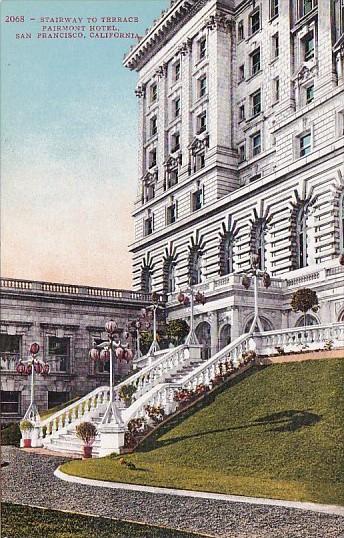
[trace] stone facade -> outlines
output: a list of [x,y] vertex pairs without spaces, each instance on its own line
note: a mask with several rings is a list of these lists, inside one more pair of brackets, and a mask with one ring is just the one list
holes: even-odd
[[214,351],[230,337],[234,338],[244,330],[252,317],[253,293],[241,286],[239,274],[249,271],[252,252],[259,256],[259,267],[273,276],[273,287],[260,292],[261,313],[267,329],[293,326],[301,321],[290,310],[291,293],[300,286],[314,287],[319,295],[320,311],[308,320],[313,323],[342,320],[344,307],[343,267],[337,261],[344,248],[344,168],[343,45],[344,14],[340,2],[307,0],[288,2],[280,1],[188,0],[173,3],[124,59],[124,66],[139,73],[137,92],[140,110],[138,191],[134,210],[135,240],[132,246],[134,288],[169,292],[169,317],[189,317],[189,310],[179,306],[175,296],[176,290],[186,288],[191,282],[206,293],[207,303],[196,310],[199,337]]
[[[2,416],[8,419],[23,415],[28,407],[30,399],[30,377],[21,375],[16,372],[16,367],[20,359],[27,360],[31,343],[36,342],[41,346],[37,359],[49,362],[50,372],[48,376],[35,375],[35,399],[40,411],[72,398],[83,395],[96,388],[109,383],[109,368],[107,363],[93,363],[87,355],[94,342],[107,339],[104,327],[109,318],[118,321],[118,336],[120,337],[130,321],[136,320],[142,307],[149,304],[150,296],[137,292],[70,285],[9,279],[1,279],[1,370]],[[115,364],[115,374],[125,374],[129,370],[125,361]],[[129,338],[130,347],[135,348],[135,343]]]

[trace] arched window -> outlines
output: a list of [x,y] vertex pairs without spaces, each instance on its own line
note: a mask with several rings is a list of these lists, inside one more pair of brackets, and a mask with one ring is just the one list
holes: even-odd
[[297,214],[296,223],[296,234],[297,256],[297,267],[300,268],[307,266],[307,213],[306,209],[303,204],[299,209]]
[[310,314],[305,314],[307,315],[302,315],[297,321],[295,326],[297,327],[310,326],[317,325],[319,324],[317,319],[313,316]]
[[202,254],[198,248],[194,248],[190,251],[189,262],[189,268],[190,284],[195,285],[201,283],[202,279]]
[[176,285],[175,278],[175,264],[172,262],[170,262],[168,266],[167,285],[167,291],[168,293],[172,293],[175,292]]
[[149,267],[145,267],[142,269],[141,276],[141,288],[144,293],[152,293],[152,278],[151,271]]

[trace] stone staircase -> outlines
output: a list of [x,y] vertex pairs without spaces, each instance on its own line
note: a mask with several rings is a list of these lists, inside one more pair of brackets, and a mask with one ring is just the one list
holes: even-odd
[[[120,441],[116,450],[110,447],[105,451],[102,439],[102,430],[113,426],[102,422],[110,397],[109,386],[99,387],[73,404],[43,420],[36,426],[37,434],[37,445],[58,452],[82,454],[82,445],[75,432],[76,427],[80,422],[91,421],[96,425],[98,432],[93,451],[94,455],[98,456],[117,451],[124,445],[124,432],[130,419],[146,417],[146,406],[161,406],[167,416],[176,410],[175,393],[181,389],[193,390],[201,384],[210,386],[230,358],[235,368],[239,368],[244,361],[244,353],[254,349],[259,356],[273,355],[281,344],[286,350],[325,349],[330,339],[334,348],[344,347],[344,322],[331,325],[303,327],[263,333],[249,333],[241,336],[207,360],[201,360],[201,346],[185,344],[141,362],[147,365],[132,375],[123,382],[114,387],[114,399],[121,422]],[[132,404],[127,408],[119,396],[121,386],[130,384],[136,387]]]

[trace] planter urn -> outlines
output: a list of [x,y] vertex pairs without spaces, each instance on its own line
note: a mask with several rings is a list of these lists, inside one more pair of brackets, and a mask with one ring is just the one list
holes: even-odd
[[24,448],[31,448],[31,438],[24,438],[23,441],[24,445],[23,443]]
[[92,456],[93,446],[84,445],[83,448],[83,458],[86,459],[92,458]]

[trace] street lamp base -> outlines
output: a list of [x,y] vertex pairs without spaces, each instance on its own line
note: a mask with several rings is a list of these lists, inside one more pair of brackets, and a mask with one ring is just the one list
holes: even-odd
[[158,351],[160,350],[160,348],[158,342],[155,340],[154,339],[149,349],[148,354],[153,354]]
[[187,345],[198,345],[199,343],[199,342],[195,333],[194,330],[191,330],[186,338],[185,343]]
[[101,424],[109,424],[120,427],[123,427],[123,422],[119,411],[117,407],[115,402],[111,401],[110,401],[107,407],[104,415],[102,419]]
[[35,423],[39,423],[40,419],[40,417],[37,406],[36,405],[33,401],[29,406],[24,416],[25,421],[26,420],[29,420]]

